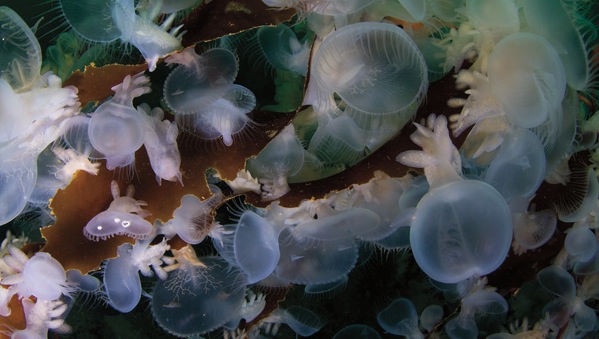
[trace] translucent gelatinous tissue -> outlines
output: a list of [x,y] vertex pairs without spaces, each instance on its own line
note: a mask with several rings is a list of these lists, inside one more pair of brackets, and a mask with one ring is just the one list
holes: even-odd
[[290,70],[306,77],[310,50],[309,41],[305,41],[303,44],[299,42],[294,32],[289,26],[283,24],[275,27],[267,26],[260,27],[257,31],[257,38],[261,49],[270,64],[271,64],[277,69]]
[[34,296],[39,299],[46,300],[57,300],[61,295],[67,291],[66,274],[61,264],[47,253],[41,252],[37,252],[33,257],[28,260],[23,269],[24,289],[27,293],[21,295],[29,294]]
[[241,215],[237,224],[230,225],[232,234],[224,236],[222,244],[217,241],[213,242],[218,252],[228,261],[233,265],[238,266],[243,273],[247,276],[248,283],[253,284],[268,277],[273,272],[279,261],[280,255],[279,245],[278,241],[280,230],[270,223],[271,222],[253,211],[247,210]]
[[148,105],[144,104],[138,106],[138,112],[144,116],[145,120],[145,130],[143,142],[152,168],[156,176],[157,183],[161,184],[161,180],[176,181],[183,185],[182,176],[180,169],[181,163],[181,158],[177,143],[177,138],[179,131],[177,124],[162,118],[164,118],[164,111],[158,107],[151,110]]
[[484,175],[484,181],[491,185],[499,191],[507,201],[519,197],[531,197],[538,188],[543,180],[545,176],[546,163],[544,150],[540,140],[534,133],[527,129],[516,129],[508,135],[490,164]]
[[456,317],[447,322],[445,327],[445,331],[450,338],[455,339],[463,339],[465,338],[474,339],[478,337],[479,331],[476,321],[478,316],[487,316],[495,321],[502,318],[507,312],[509,308],[507,302],[501,295],[496,292],[487,290],[478,290],[466,296],[462,301],[460,312]]
[[167,64],[180,64],[168,76],[164,84],[163,92],[165,101],[171,110],[176,114],[194,114],[213,103],[224,95],[228,87],[236,78],[238,70],[238,62],[236,56],[229,50],[222,48],[213,48],[199,55],[195,53],[193,49],[187,49],[166,59]]
[[0,45],[0,78],[8,83],[13,90],[18,91],[29,89],[38,78],[42,60],[42,54],[40,46],[36,38],[31,30],[23,20],[11,9],[2,5],[0,8],[0,41],[3,41]]
[[51,302],[57,300],[63,295],[69,296],[73,289],[67,280],[67,276],[63,267],[58,261],[45,252],[38,252],[31,257],[12,245],[7,245],[8,254],[4,254],[0,260],[0,272],[2,275],[2,287],[0,287],[0,315],[7,318],[12,312],[9,304],[11,299],[14,295],[18,295],[18,299],[27,300],[32,296],[36,298],[37,303]]
[[547,39],[557,51],[565,69],[568,85],[579,91],[585,91],[596,86],[597,76],[597,60],[591,51],[593,40],[596,44],[596,24],[593,19],[588,19],[576,12],[588,5],[581,2],[575,2],[555,0],[532,0],[522,2],[524,16],[529,30]]
[[189,115],[177,115],[176,120],[185,130],[201,138],[210,140],[222,137],[222,142],[227,146],[232,146],[234,135],[239,133],[245,129],[249,129],[252,122],[247,114],[255,108],[256,103],[256,99],[253,93],[248,89],[240,85],[232,84],[225,87],[221,97],[206,107],[198,107],[198,113]]
[[489,185],[479,181],[465,180],[450,183],[438,188],[424,196],[418,204],[410,232],[410,241],[416,261],[426,274],[435,280],[447,283],[455,283],[473,276],[483,276],[497,269],[505,259],[512,240],[512,224],[510,211],[503,197]]
[[145,131],[145,117],[133,107],[133,99],[151,91],[148,85],[149,79],[145,75],[140,74],[133,77],[126,76],[122,83],[112,88],[115,94],[112,98],[100,105],[92,115],[88,128],[88,136],[93,148],[103,154],[107,161],[106,165],[108,169],[127,166],[134,162],[134,153],[140,148],[144,141]]
[[129,244],[122,244],[118,250],[119,254],[117,258],[107,260],[104,269],[104,286],[109,305],[118,311],[124,313],[130,312],[139,303],[142,289],[138,271],[138,268],[133,265],[131,257],[127,252],[133,247]]
[[126,196],[120,196],[120,190],[117,182],[113,180],[111,183],[111,192],[114,199],[107,210],[101,212],[91,219],[83,229],[83,233],[88,239],[96,241],[106,239],[116,235],[124,235],[139,239],[143,239],[152,235],[155,230],[153,225],[143,218],[151,214],[146,210],[141,207],[147,205],[144,201],[132,199],[135,191],[132,185],[127,188]]
[[404,298],[399,298],[395,300],[388,306],[377,314],[377,321],[379,324],[385,331],[395,335],[405,336],[409,338],[424,338],[418,327],[418,315],[414,305],[411,300]]
[[168,76],[164,84],[164,100],[175,115],[177,123],[181,128],[200,138],[210,140],[221,138],[225,146],[232,146],[234,135],[249,128],[253,121],[246,115],[253,110],[256,105],[256,99],[253,93],[245,87],[233,83],[237,75],[238,69],[238,63],[237,56],[227,48],[212,48],[200,55],[196,54],[194,50],[188,49],[180,53],[172,55],[165,61],[170,64],[180,64]]
[[512,240],[513,229],[511,212],[504,197],[492,186],[481,181],[462,179],[459,154],[450,140],[445,117],[429,115],[426,126],[416,124],[418,130],[411,135],[411,139],[417,144],[422,147],[422,151],[406,151],[398,156],[398,161],[417,167],[423,167],[431,189],[417,204],[410,231],[410,242],[416,262],[427,275],[433,279],[445,283],[456,283],[471,277],[486,275],[499,267],[508,253]]
[[262,185],[262,198],[267,201],[276,199],[287,193],[290,189],[287,182],[287,179],[298,172],[304,163],[304,150],[299,139],[296,136],[294,127],[291,123],[281,131],[258,155],[247,160],[246,165],[247,170],[254,176],[259,178]]
[[319,331],[324,325],[323,320],[315,313],[310,310],[300,306],[293,305],[285,309],[280,307],[275,310],[266,318],[263,321],[267,323],[283,323],[289,326],[297,334],[301,336],[308,337]]
[[62,135],[65,122],[79,111],[79,104],[76,87],[71,86],[63,87],[61,80],[50,72],[40,75],[41,59],[40,47],[32,31],[18,15],[10,9],[2,6],[0,10],[0,158],[0,224],[5,224],[22,212],[30,198],[37,181],[37,157],[45,148]]
[[502,105],[509,119],[513,124],[525,128],[535,127],[543,123],[552,110],[561,109],[561,102],[565,94],[566,78],[564,67],[555,49],[543,38],[537,35],[529,33],[517,33],[504,38],[494,47],[489,59],[488,69],[489,83],[493,93]]
[[[136,6],[134,0],[60,0],[60,7],[67,22],[81,36],[91,41],[105,43],[114,41],[118,39],[125,43],[130,43],[140,51],[147,63],[150,71],[155,69],[158,59],[170,53],[182,48],[181,42],[180,26],[170,29],[177,13],[171,13],[159,26],[155,21],[162,12],[160,7],[163,1],[155,2],[153,6],[146,7],[142,6]],[[191,6],[195,4],[187,1],[187,5]]]
[[167,279],[159,281],[153,290],[151,304],[153,315],[158,324],[167,331],[178,336],[187,336],[206,333],[220,327],[233,318],[238,317],[245,295],[245,287],[247,283],[239,269],[231,266],[224,259],[214,256],[197,258],[190,261],[181,262],[179,268],[169,273]]
[[162,228],[162,231],[168,239],[176,234],[187,243],[195,245],[201,243],[210,232],[212,227],[212,221],[211,214],[214,208],[224,199],[224,195],[216,186],[210,185],[210,188],[213,194],[212,196],[203,201],[194,195],[189,194],[185,195],[181,198],[181,204],[173,213],[173,218],[165,223]]
[[[116,6],[119,1],[107,0],[61,0],[60,5],[65,18],[71,27],[79,34],[89,40],[96,42],[110,42],[119,38],[121,34],[115,20],[112,16],[112,5]],[[103,29],[98,29],[98,27],[103,27]]]
[[336,281],[351,271],[355,266],[358,256],[358,247],[354,240],[345,238],[344,239],[325,241],[316,241],[313,239],[301,239],[291,234],[289,230],[282,230],[279,241],[280,259],[274,273],[275,276],[291,283],[306,284],[318,284]]
[[336,333],[333,339],[358,338],[363,338],[380,339],[381,337],[379,333],[374,329],[366,325],[360,324],[352,324],[343,328]]
[[593,231],[588,228],[583,226],[584,227],[574,227],[568,230],[564,244],[565,249],[574,261],[586,262],[592,259],[596,255],[598,248],[597,240]]
[[[343,109],[360,127],[369,130],[376,128],[387,128],[382,122],[391,123],[399,129],[412,116],[420,102],[428,85],[426,64],[422,55],[410,37],[401,29],[389,24],[365,22],[346,26],[334,32],[323,41],[313,58],[311,75],[318,90],[317,99],[310,102],[314,105],[316,111],[328,111],[336,107]],[[335,96],[338,96],[341,102],[336,102]]]
[[34,190],[37,178],[37,165],[34,157],[25,157],[16,163],[10,160],[15,158],[6,156],[6,149],[0,149],[0,182],[0,224],[4,224],[12,220],[22,212]]

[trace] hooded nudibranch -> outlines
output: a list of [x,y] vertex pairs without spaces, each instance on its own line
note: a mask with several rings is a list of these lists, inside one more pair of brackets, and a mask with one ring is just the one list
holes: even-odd
[[496,270],[503,262],[510,248],[513,232],[512,216],[506,201],[494,187],[481,181],[463,178],[461,174],[461,162],[459,154],[449,137],[446,117],[432,114],[427,118],[427,127],[415,123],[418,130],[411,135],[412,141],[422,147],[422,151],[411,150],[401,153],[396,159],[404,165],[423,168],[430,188],[417,204],[410,230],[410,242],[414,257],[419,266],[430,278],[443,283],[456,283],[474,276],[483,276]]
[[152,224],[143,218],[150,215],[150,212],[141,208],[148,204],[143,201],[133,199],[134,192],[134,188],[131,184],[127,189],[126,195],[121,197],[119,187],[117,182],[113,180],[111,183],[111,192],[114,200],[111,203],[108,209],[98,214],[89,221],[83,230],[84,235],[90,240],[96,241],[107,239],[116,235],[125,235],[137,239],[146,239],[154,233],[154,228]]
[[[138,49],[148,64],[148,68],[150,72],[154,71],[159,59],[170,53],[182,48],[181,42],[182,36],[185,32],[181,32],[182,25],[171,28],[176,16],[176,10],[185,9],[185,6],[192,6],[195,2],[188,1],[177,4],[169,3],[163,6],[163,1],[150,1],[138,3],[132,0],[61,0],[57,2],[68,25],[82,37],[88,41],[106,44],[120,39],[122,43],[129,43]],[[169,13],[159,26],[157,22],[161,15]]]

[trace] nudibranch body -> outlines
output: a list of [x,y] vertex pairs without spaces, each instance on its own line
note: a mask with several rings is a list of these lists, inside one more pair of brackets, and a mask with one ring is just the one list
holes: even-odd
[[237,224],[223,225],[225,232],[219,239],[213,239],[213,244],[221,256],[230,263],[238,267],[247,277],[248,283],[251,284],[261,281],[271,275],[276,266],[279,261],[280,255],[279,251],[278,240],[280,229],[275,226],[262,216],[251,210],[246,210],[239,218]]
[[133,164],[135,157],[135,152],[140,148],[144,141],[145,131],[145,117],[133,107],[133,99],[151,91],[148,85],[149,79],[145,75],[140,74],[133,77],[126,76],[122,83],[112,88],[115,94],[111,99],[105,102],[93,113],[88,126],[88,137],[93,148],[103,154],[106,159],[106,165],[109,170],[119,167],[125,167]]
[[156,179],[160,185],[162,179],[169,181],[177,181],[182,184],[182,175],[180,170],[181,158],[177,143],[177,137],[179,133],[178,125],[168,120],[164,119],[164,112],[159,108],[150,109],[148,105],[143,104],[138,106],[138,110],[145,118],[146,129],[144,137],[144,146],[148,155],[152,169],[156,175]]
[[153,290],[151,302],[152,312],[157,323],[168,332],[181,337],[206,333],[221,327],[230,320],[238,317],[245,298],[245,288],[247,281],[238,268],[230,265],[222,257],[212,256],[197,258],[193,247],[187,246],[178,252],[188,252],[180,256],[176,256],[179,267],[169,272],[167,279],[158,281]]
[[300,141],[297,137],[292,124],[286,127],[255,157],[248,159],[246,163],[246,168],[254,177],[258,177],[261,185],[262,195],[263,200],[268,201],[276,199],[289,192],[289,188],[287,178],[297,173],[303,165],[304,161],[304,150]]
[[494,316],[501,317],[505,315],[509,308],[507,301],[498,293],[492,290],[487,289],[470,291],[461,301],[461,308],[459,314],[448,322],[445,327],[445,331],[451,339],[473,338],[477,338],[479,334],[479,329],[475,320],[481,316]]
[[245,87],[237,84],[233,84],[238,72],[238,63],[237,56],[227,48],[217,47],[198,55],[192,50],[188,49],[167,58],[165,62],[180,64],[169,75],[165,81],[163,93],[165,101],[172,111],[179,126],[186,131],[200,138],[210,140],[221,138],[226,147],[233,145],[233,136],[252,126],[252,120],[246,115],[256,107],[256,99],[253,93]]
[[377,321],[382,328],[387,332],[396,335],[414,339],[420,339],[425,338],[418,327],[418,315],[415,307],[411,300],[404,298],[399,298],[395,300],[388,306],[377,314]]
[[112,307],[121,312],[126,313],[134,309],[140,301],[142,289],[139,273],[145,276],[154,276],[154,271],[160,279],[166,279],[167,275],[166,271],[161,266],[163,263],[170,264],[174,263],[171,257],[165,257],[164,254],[171,248],[164,239],[155,245],[149,245],[153,239],[150,238],[136,241],[134,245],[126,243],[118,247],[118,257],[107,260],[104,269],[104,275],[103,284],[108,302]]
[[422,147],[422,151],[407,151],[396,157],[402,164],[414,167],[423,167],[430,189],[417,204],[410,231],[410,244],[417,263],[426,274],[433,279],[445,283],[456,283],[472,277],[482,276],[491,272],[498,268],[504,260],[509,250],[512,240],[513,229],[511,213],[506,201],[498,191],[489,184],[477,180],[463,179],[461,175],[461,163],[459,153],[450,140],[446,117],[429,115],[426,127],[416,123],[417,131],[411,135],[411,139],[418,145]]
[[267,26],[260,27],[257,31],[256,38],[262,52],[270,65],[278,69],[291,71],[303,76],[307,75],[308,62],[310,54],[310,40],[306,39],[305,41],[300,42],[291,28],[284,23],[275,27]]
[[118,235],[124,235],[132,237],[136,239],[144,239],[150,237],[155,231],[154,226],[144,218],[150,215],[149,211],[142,209],[147,203],[143,201],[133,199],[135,189],[132,185],[128,186],[127,191],[125,196],[120,196],[120,190],[117,182],[113,180],[111,183],[111,192],[114,200],[111,203],[108,209],[100,213],[91,219],[83,229],[84,235],[89,239],[94,241],[103,240]]
[[193,245],[201,243],[211,231],[213,227],[213,221],[211,215],[213,209],[223,201],[225,197],[221,191],[217,186],[210,185],[210,189],[213,195],[205,200],[201,200],[195,196],[190,194],[184,195],[181,199],[181,204],[173,213],[173,218],[162,225],[161,232],[169,239],[177,235],[186,242]]
[[40,153],[63,134],[67,121],[79,112],[80,103],[77,97],[77,88],[70,86],[62,87],[62,81],[50,72],[40,75],[41,59],[41,50],[39,44],[32,31],[18,15],[8,7],[0,6],[0,13],[0,99],[0,225],[9,222],[22,212],[30,198],[37,181],[37,166],[36,161]]
[[[130,43],[138,49],[148,64],[149,71],[154,71],[159,58],[163,57],[170,53],[182,48],[181,42],[182,34],[180,30],[182,26],[171,28],[177,13],[170,11],[176,8],[169,6],[162,6],[163,1],[156,1],[147,6],[136,6],[134,0],[88,0],[84,1],[70,0],[60,0],[60,8],[67,22],[78,34],[92,42],[107,43],[120,39],[124,43]],[[160,15],[166,12],[170,13],[160,25],[155,22]],[[193,6],[196,2],[187,2],[187,6]]]
[[[1,286],[2,292],[7,292],[10,297],[6,299],[1,300],[7,304],[0,305],[0,309],[7,310],[7,305],[13,295],[18,294],[19,299],[33,296],[40,300],[56,300],[63,294],[67,295],[71,292],[63,266],[55,259],[45,252],[39,252],[30,258],[20,250],[10,245],[8,248],[10,255],[3,256],[0,260],[0,273],[2,277],[1,284],[10,286],[7,291]],[[2,311],[2,315],[6,317],[5,311]]]

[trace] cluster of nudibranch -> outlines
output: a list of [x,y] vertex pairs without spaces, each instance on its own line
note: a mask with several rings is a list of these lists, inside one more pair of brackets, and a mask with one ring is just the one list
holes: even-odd
[[[599,221],[598,151],[599,39],[597,3],[581,0],[280,0],[224,1],[225,14],[294,9],[295,16],[288,21],[227,33],[213,40],[184,43],[184,25],[172,26],[192,13],[213,9],[218,1],[182,0],[55,0],[53,5],[71,31],[60,35],[44,55],[33,30],[11,8],[0,6],[0,224],[21,235],[25,224],[41,223],[45,243],[37,244],[7,231],[0,252],[0,335],[18,338],[46,338],[49,332],[70,333],[69,316],[80,295],[94,298],[120,313],[133,312],[146,298],[154,320],[166,334],[192,338],[211,333],[238,338],[282,337],[281,323],[300,336],[317,336],[325,324],[321,310],[305,300],[343,297],[343,288],[356,283],[356,268],[370,265],[372,253],[402,254],[390,275],[428,286],[376,296],[387,303],[355,323],[330,322],[338,326],[323,335],[336,338],[381,338],[381,334],[418,338],[586,338],[599,334]],[[112,96],[83,101],[81,94],[95,90],[68,78],[92,76],[94,64],[82,72],[76,69],[98,59],[119,63],[119,56],[98,49],[116,42],[147,63],[133,66],[110,85]],[[510,259],[545,254],[529,264],[525,275],[502,280],[497,272],[509,270]],[[325,195],[310,192],[318,183],[334,182],[350,171],[368,172],[349,187],[332,186]],[[434,91],[442,80],[459,90],[439,105],[444,111],[419,110],[444,97]],[[368,159],[377,150],[393,162],[394,171]],[[259,117],[261,112],[288,119],[279,128]],[[109,197],[80,210],[90,196]],[[82,201],[66,208],[64,196],[69,194]],[[82,181],[103,183],[78,191]],[[302,302],[291,296],[304,285]],[[559,192],[554,201],[547,197],[550,190]],[[398,144],[405,133],[413,142]],[[79,246],[76,259],[68,247]],[[290,204],[289,195],[304,198]],[[224,164],[240,167],[224,172]]]

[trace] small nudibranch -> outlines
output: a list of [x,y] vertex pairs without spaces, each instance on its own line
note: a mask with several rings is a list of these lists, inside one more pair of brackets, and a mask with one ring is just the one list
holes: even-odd
[[135,189],[132,185],[128,186],[126,195],[121,197],[119,187],[117,182],[113,180],[111,183],[111,192],[114,200],[111,203],[108,209],[98,214],[89,221],[83,230],[84,235],[90,240],[96,241],[107,239],[116,235],[125,235],[137,239],[146,239],[154,234],[155,230],[152,224],[144,218],[152,214],[148,211],[140,208],[147,205],[145,201],[133,199]]
[[111,170],[117,167],[125,167],[133,164],[135,159],[135,152],[143,145],[145,131],[143,114],[136,110],[133,104],[133,99],[150,92],[149,78],[142,73],[132,76],[128,75],[124,78],[122,83],[111,88],[115,93],[113,97],[100,105],[92,115],[88,125],[88,135],[91,146],[106,158],[106,167]]
[[156,175],[156,179],[159,185],[163,179],[169,181],[177,181],[183,186],[182,175],[180,170],[181,162],[181,158],[177,143],[177,138],[179,131],[177,124],[170,121],[164,118],[164,111],[157,107],[151,110],[148,104],[142,103],[137,109],[145,119],[145,124],[144,145],[149,158],[151,167]]

